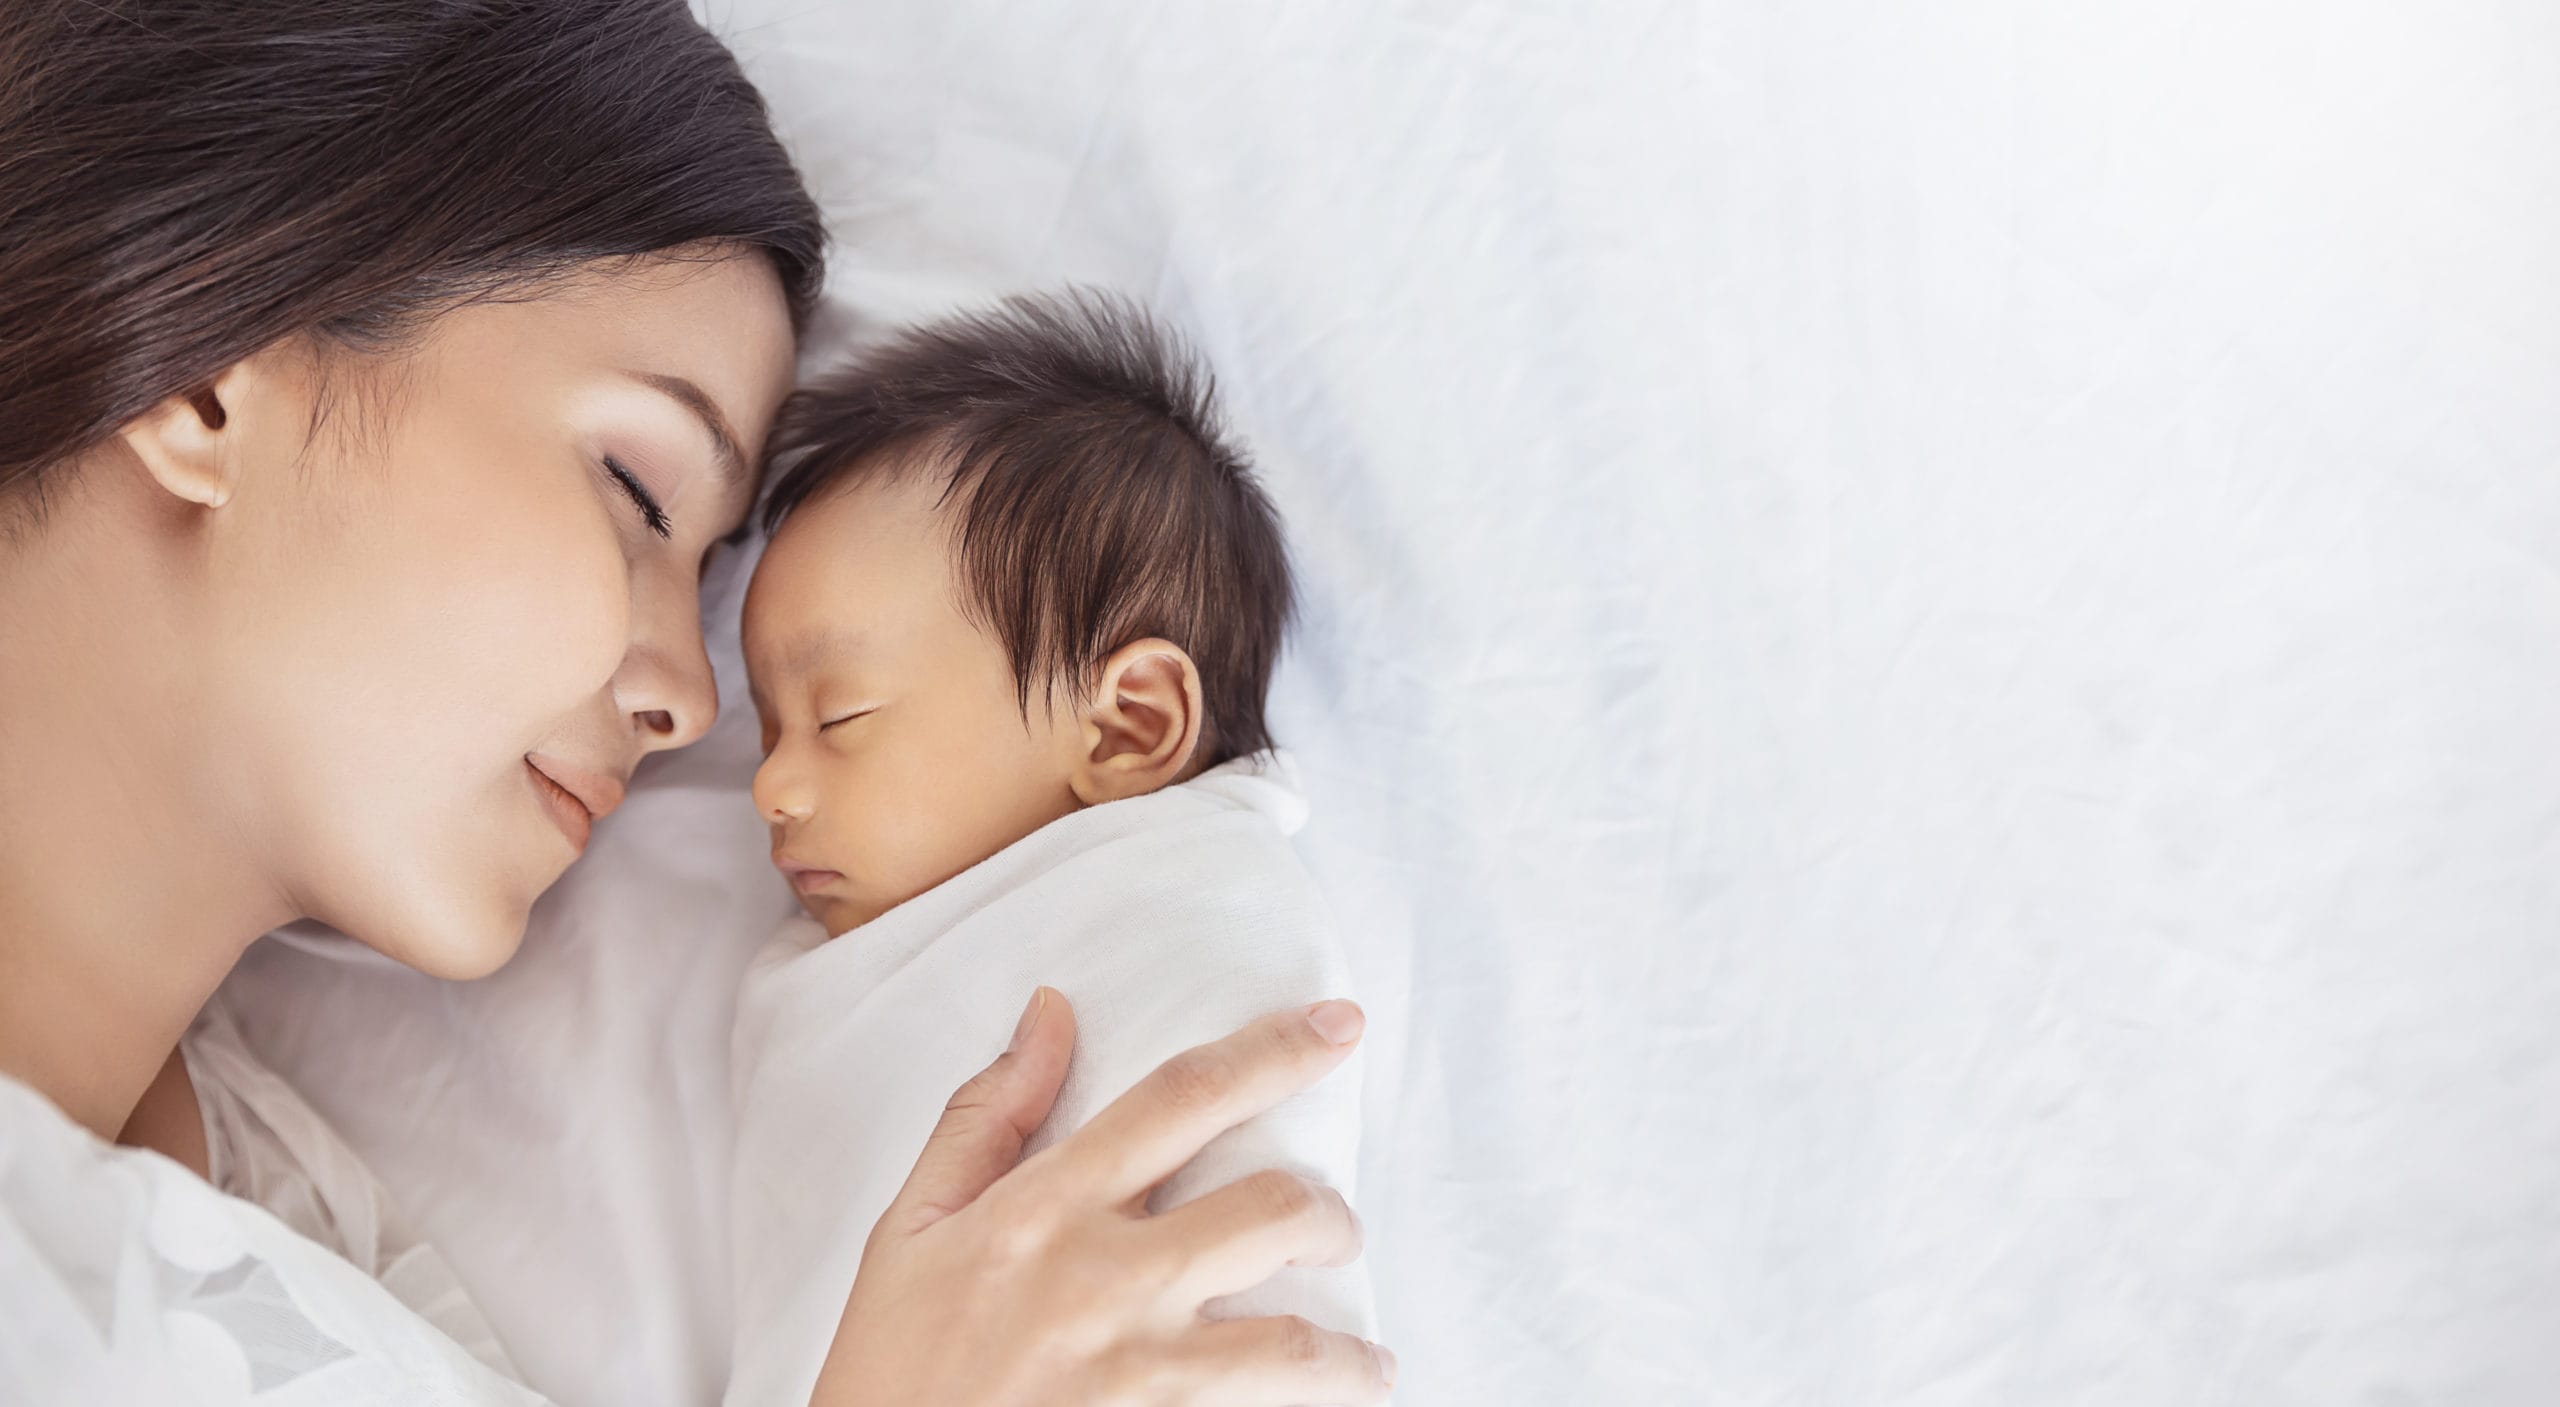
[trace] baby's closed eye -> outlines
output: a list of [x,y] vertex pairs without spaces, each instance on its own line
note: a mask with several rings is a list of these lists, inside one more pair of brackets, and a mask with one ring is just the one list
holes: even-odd
[[877,711],[879,705],[871,705],[822,719],[818,726],[818,731],[824,732],[841,724],[851,722],[868,716]]

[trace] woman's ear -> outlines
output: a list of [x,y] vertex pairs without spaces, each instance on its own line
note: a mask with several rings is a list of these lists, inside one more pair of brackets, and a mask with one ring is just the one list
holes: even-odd
[[1145,638],[1120,648],[1105,661],[1096,693],[1080,719],[1077,734],[1082,750],[1071,769],[1070,786],[1082,804],[1091,805],[1150,793],[1181,778],[1196,752],[1203,723],[1203,698],[1197,667],[1186,651],[1161,638]]
[[227,505],[237,485],[242,458],[236,408],[255,373],[244,363],[234,365],[206,384],[159,402],[128,423],[118,434],[159,488],[176,498],[211,509]]

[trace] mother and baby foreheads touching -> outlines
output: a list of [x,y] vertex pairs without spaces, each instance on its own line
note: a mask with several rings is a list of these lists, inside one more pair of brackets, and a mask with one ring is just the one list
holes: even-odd
[[[226,741],[166,762],[219,797],[287,796],[285,836],[227,802],[241,857],[196,846],[205,865],[267,868],[294,854],[269,907],[234,916],[240,933],[310,914],[433,976],[479,977],[513,956],[529,909],[617,805],[641,756],[697,741],[715,716],[717,693],[697,620],[701,567],[755,509],[765,461],[780,466],[761,507],[770,542],[750,585],[741,635],[766,756],[752,787],[779,869],[831,934],[862,924],[1075,810],[1146,794],[1271,747],[1263,700],[1291,613],[1291,579],[1276,513],[1220,422],[1209,372],[1135,303],[1086,290],[1026,296],[904,333],[791,395],[794,299],[764,258],[704,245],[564,276],[536,296],[492,297],[444,313],[409,346],[362,356],[319,336],[287,338],[146,409],[112,436],[137,473],[77,475],[51,494],[153,530],[28,539],[116,561],[76,563],[78,576],[151,598],[128,608],[91,589],[92,612],[197,639],[186,673],[152,681],[168,708]],[[584,475],[523,472],[565,449],[592,466]],[[164,621],[175,570],[194,572],[183,619]]]
[[[1273,746],[1264,717],[1266,689],[1293,609],[1290,573],[1277,516],[1240,452],[1221,433],[1210,373],[1151,317],[1129,301],[1083,290],[1011,297],[997,308],[915,328],[791,397],[772,432],[771,457],[787,464],[760,511],[771,538],[749,586],[740,632],[764,752],[752,798],[774,833],[773,863],[832,935],[867,922],[1050,823],[1087,806],[1141,796]],[[527,758],[539,796],[575,849],[623,795],[619,777],[538,754]],[[671,505],[684,491],[608,455],[602,465],[654,534],[672,532]],[[741,464],[735,439],[709,399],[682,382],[669,393],[699,416],[720,461]],[[708,701],[686,709],[707,722]]]
[[[836,934],[870,920],[1049,823],[1086,806],[1143,795],[1270,746],[1264,696],[1293,609],[1289,568],[1277,516],[1243,457],[1221,432],[1210,373],[1145,311],[1118,297],[1074,291],[1013,297],[994,309],[915,328],[791,397],[774,428],[771,457],[787,464],[761,509],[771,539],[751,581],[740,632],[765,755],[752,795],[774,834],[773,859],[811,915]],[[538,798],[577,851],[624,793],[618,774],[535,752],[526,758]],[[700,491],[636,453],[600,461],[651,534],[671,537],[677,501]],[[697,417],[726,478],[739,478],[740,452],[716,405],[686,381],[660,387]],[[705,697],[651,715],[660,734],[698,738],[715,705]]]
[[[1076,809],[1145,794],[1271,747],[1264,698],[1293,607],[1278,516],[1220,423],[1210,374],[1185,345],[1129,300],[1073,290],[1014,297],[983,311],[909,329],[789,397],[772,424],[767,461],[781,466],[760,509],[771,538],[749,589],[740,633],[765,753],[752,793],[774,836],[773,859],[812,916],[836,933],[863,923]],[[427,737],[522,714],[547,673],[613,676],[608,707],[584,709],[526,754],[522,784],[577,854],[641,754],[698,740],[718,706],[698,635],[651,632],[652,607],[690,608],[698,567],[750,509],[756,425],[723,409],[779,375],[774,338],[735,335],[720,361],[745,373],[726,396],[686,377],[650,371],[575,387],[571,421],[594,420],[600,479],[632,521],[607,535],[561,531],[582,516],[560,513],[540,550],[551,590],[483,600],[472,584],[522,576],[525,544],[490,529],[427,533],[444,558],[434,593],[408,592],[419,629],[403,646],[410,671],[476,684],[482,707],[413,721]],[[239,487],[235,466],[323,427],[361,438],[398,395],[401,367],[348,372],[311,356],[281,368],[278,355],[253,358],[129,428],[123,439],[171,497],[218,509]],[[434,360],[439,402],[471,399],[473,378],[521,379],[569,321],[501,303],[455,315],[410,361]],[[470,885],[365,930],[429,972],[473,976],[510,957],[517,925],[504,913],[548,885],[561,861],[518,831],[519,875],[491,900],[491,922],[396,938]],[[503,464],[513,431],[499,409],[526,398],[491,395],[473,415],[402,414],[403,446],[459,464]],[[419,856],[438,854],[436,817],[407,815],[396,791],[346,818],[356,831],[405,825]],[[728,260],[675,268],[660,293],[693,304],[750,269]],[[291,607],[260,609],[279,645],[313,648]],[[629,601],[568,610],[627,574]],[[629,629],[572,634],[562,621],[620,618]],[[492,636],[542,636],[547,649],[485,649]],[[340,728],[304,732],[323,770]],[[472,661],[440,655],[437,639],[481,641]],[[370,904],[313,905],[360,922]],[[470,485],[452,484],[455,513],[473,512]],[[253,641],[234,652],[247,670],[262,659]],[[622,572],[592,570],[603,554],[621,555]],[[645,314],[622,336],[653,339]],[[350,532],[347,551],[381,552]]]

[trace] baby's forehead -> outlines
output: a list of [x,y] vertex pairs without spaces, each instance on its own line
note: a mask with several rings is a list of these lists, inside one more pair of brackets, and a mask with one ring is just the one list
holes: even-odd
[[[866,653],[871,636],[855,624],[799,630],[771,641],[762,651],[749,651],[751,679],[762,676],[789,678],[818,673],[830,667],[860,660]],[[761,669],[756,662],[759,653],[763,658]]]
[[[893,620],[943,600],[949,592],[952,544],[934,486],[912,477],[859,481],[835,487],[801,504],[777,528],[753,574],[741,618],[741,644],[751,679],[813,667],[842,656],[842,647],[872,634],[875,623]],[[807,641],[834,641],[834,653],[803,647]]]
[[746,670],[750,702],[760,715],[767,712],[779,693],[851,671],[859,673],[874,655],[875,632],[860,599],[842,598],[827,603],[824,610],[812,610],[798,603],[776,604],[777,597],[750,595],[741,624],[741,650]]
[[950,477],[935,462],[919,453],[892,450],[868,456],[849,467],[835,482],[825,485],[800,502],[773,532],[775,544],[793,538],[828,537],[859,540],[881,535],[919,537],[940,535],[949,516],[944,498]]

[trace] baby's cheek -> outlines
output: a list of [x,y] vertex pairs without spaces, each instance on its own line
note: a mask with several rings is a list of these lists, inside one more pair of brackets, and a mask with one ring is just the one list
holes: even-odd
[[1008,712],[982,727],[963,707],[947,706],[905,717],[865,739],[861,751],[841,757],[845,782],[832,789],[823,806],[844,822],[830,831],[842,838],[846,854],[832,865],[845,873],[866,921],[951,879],[1072,809],[1064,785],[1043,774],[1042,760],[1019,740],[1020,721]]
[[953,822],[959,818],[947,811],[937,814],[930,809],[907,810],[895,836],[882,836],[885,862],[878,877],[876,891],[880,909],[884,909],[911,900],[985,856],[969,853],[954,833]]
[[932,842],[924,831],[937,822],[930,807],[920,808],[898,778],[846,761],[829,771],[819,811],[835,823],[823,826],[829,851],[806,857],[812,862],[838,869],[847,877],[842,887],[848,897],[845,917],[854,922],[864,921],[922,891],[911,879],[918,866],[917,849]]
[[987,844],[987,795],[962,766],[942,769],[909,765],[900,769],[899,785],[879,797],[875,808],[862,822],[873,843],[876,866],[871,885],[882,910],[913,899],[991,855],[1001,844]]

